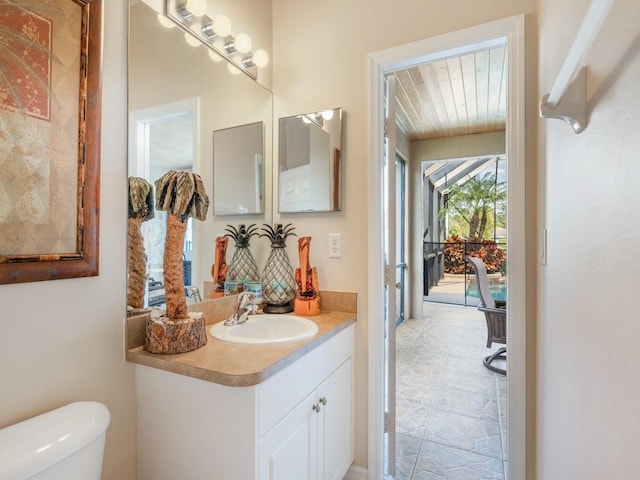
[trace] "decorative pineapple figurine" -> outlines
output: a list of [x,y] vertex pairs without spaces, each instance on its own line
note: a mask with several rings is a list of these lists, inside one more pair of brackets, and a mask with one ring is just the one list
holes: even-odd
[[293,311],[292,301],[296,295],[296,287],[293,270],[286,252],[286,239],[290,236],[295,234],[293,232],[294,228],[291,223],[284,226],[281,224],[275,224],[275,228],[265,224],[261,230],[264,232],[260,236],[268,237],[271,242],[271,251],[266,263],[262,276],[262,280],[266,305],[263,310],[266,313],[289,313]]
[[240,224],[237,229],[231,225],[227,225],[225,236],[234,239],[236,249],[230,262],[228,268],[227,279],[245,282],[248,281],[259,281],[260,277],[259,270],[251,252],[249,248],[250,239],[257,234],[257,227],[253,224],[246,228],[244,224]]

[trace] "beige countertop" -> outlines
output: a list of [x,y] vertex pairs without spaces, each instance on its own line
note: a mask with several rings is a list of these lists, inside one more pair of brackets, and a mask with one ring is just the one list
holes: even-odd
[[212,337],[209,331],[210,326],[229,317],[235,302],[235,296],[211,300],[190,306],[190,311],[204,311],[207,327],[207,345],[190,352],[170,355],[153,354],[143,350],[144,330],[147,314],[127,318],[127,342],[126,360],[131,362],[228,386],[242,387],[259,384],[294,361],[323,343],[356,321],[357,297],[356,293],[336,292],[321,292],[321,311],[320,315],[305,317],[318,324],[318,333],[313,337],[295,342],[261,345],[243,345],[224,342]]

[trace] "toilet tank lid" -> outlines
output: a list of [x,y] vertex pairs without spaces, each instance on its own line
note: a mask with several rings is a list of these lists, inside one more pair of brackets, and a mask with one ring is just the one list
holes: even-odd
[[106,406],[97,402],[84,401],[72,403],[13,425],[0,429],[0,480],[28,477],[49,467],[87,445],[104,433],[110,422],[110,415]]

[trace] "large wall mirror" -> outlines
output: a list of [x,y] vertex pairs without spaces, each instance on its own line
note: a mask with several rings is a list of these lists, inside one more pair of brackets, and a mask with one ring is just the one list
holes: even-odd
[[320,212],[340,210],[341,192],[341,158],[342,108],[327,110],[281,118],[279,122],[278,189],[278,211],[282,213],[287,212]]
[[[143,1],[131,0],[130,14],[129,61],[129,175],[143,177],[152,184],[168,169],[188,170],[200,175],[211,202],[206,221],[189,220],[184,249],[184,257],[189,266],[187,283],[203,291],[204,282],[210,280],[216,236],[222,234],[226,224],[253,223],[271,223],[271,208],[273,105],[272,93],[245,73],[233,74],[223,59],[214,55],[205,45],[191,46],[185,41],[184,31],[177,27],[165,29],[158,20],[158,8],[152,8]],[[154,219],[143,223],[149,277],[162,282],[162,253],[164,248],[163,212],[156,211]],[[214,155],[214,132],[236,132],[256,137],[250,153],[241,152],[251,164],[252,174],[250,179],[244,167],[228,155]],[[256,241],[254,254],[259,265],[263,265],[269,248]],[[244,187],[255,195],[252,199],[234,198]],[[223,191],[219,182],[235,185],[234,190]],[[233,252],[232,244],[226,254],[230,257]],[[221,206],[222,211],[216,212],[216,205]],[[233,205],[227,212],[226,203]],[[242,214],[253,214],[246,219]]]

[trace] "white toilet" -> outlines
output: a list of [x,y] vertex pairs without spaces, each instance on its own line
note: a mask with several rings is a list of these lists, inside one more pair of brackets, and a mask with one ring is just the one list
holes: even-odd
[[7,427],[0,430],[0,480],[99,480],[101,476],[106,430],[110,422],[110,415],[108,410],[103,404],[95,402],[76,402]]

